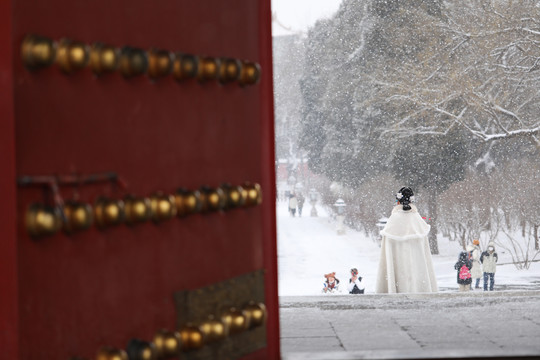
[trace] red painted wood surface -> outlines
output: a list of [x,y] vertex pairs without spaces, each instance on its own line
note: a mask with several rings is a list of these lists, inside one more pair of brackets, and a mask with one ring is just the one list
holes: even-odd
[[12,54],[11,42],[12,34],[11,1],[2,1],[0,5],[0,116],[0,225],[1,232],[0,241],[0,347],[6,359],[15,359],[19,358],[18,315],[19,304],[18,299],[17,254],[16,219],[15,144],[15,129],[13,106],[13,87]]
[[[197,288],[260,269],[266,269],[268,347],[251,357],[279,358],[279,337],[275,235],[272,83],[270,1],[237,0],[233,1],[107,1],[77,2],[62,0],[35,2],[19,0],[11,3],[13,76],[12,119],[15,129],[15,151],[7,152],[16,163],[16,176],[115,172],[127,182],[129,193],[148,197],[155,191],[173,192],[179,187],[195,189],[203,185],[217,186],[224,182],[239,184],[248,181],[261,183],[264,200],[261,206],[176,219],[157,225],[150,222],[132,227],[120,226],[102,231],[95,228],[68,236],[62,233],[35,241],[28,236],[24,227],[24,214],[31,203],[44,201],[40,188],[18,188],[16,202],[17,238],[1,248],[19,254],[3,267],[17,267],[18,273],[7,288],[14,292],[2,305],[18,311],[18,323],[2,326],[1,331],[11,329],[17,333],[12,343],[20,350],[20,359],[65,359],[74,355],[91,357],[102,344],[124,348],[130,338],[151,339],[157,329],[175,327],[175,311],[172,294],[177,290]],[[202,55],[231,57],[259,62],[263,71],[259,85],[242,87],[236,84],[200,83],[193,81],[178,84],[171,76],[154,82],[144,76],[127,80],[118,73],[95,77],[88,68],[71,75],[62,74],[55,65],[35,72],[25,69],[19,56],[19,46],[25,35],[32,33],[58,40],[64,37],[90,44],[98,41],[119,47],[127,45],[144,49],[159,48]],[[98,196],[122,197],[126,193],[107,184],[60,188],[64,200],[75,198],[93,204]],[[0,211],[14,224],[7,202]],[[13,178],[3,181],[14,189]],[[3,98],[2,115],[8,112]],[[14,137],[1,134],[3,141]],[[3,81],[2,88],[9,87],[9,82]],[[9,160],[2,168],[9,168]]]

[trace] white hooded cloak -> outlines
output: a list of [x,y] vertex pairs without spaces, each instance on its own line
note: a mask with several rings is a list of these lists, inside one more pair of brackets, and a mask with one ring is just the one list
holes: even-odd
[[385,227],[381,232],[382,237],[381,252],[376,287],[376,293],[404,293],[437,292],[437,285],[427,236],[431,227],[422,219],[415,206],[411,204],[411,210],[404,211],[402,205],[396,205]]

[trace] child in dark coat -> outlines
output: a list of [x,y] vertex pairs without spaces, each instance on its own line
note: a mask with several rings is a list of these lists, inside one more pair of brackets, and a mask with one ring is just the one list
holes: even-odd
[[352,267],[351,272],[351,277],[349,280],[348,288],[349,294],[364,294],[365,287],[362,281],[362,277],[357,274],[359,274],[357,269]]
[[465,251],[462,251],[459,256],[458,262],[456,263],[454,267],[457,271],[457,282],[459,285],[459,291],[469,291],[472,280],[471,272],[472,264],[469,258],[469,254]]

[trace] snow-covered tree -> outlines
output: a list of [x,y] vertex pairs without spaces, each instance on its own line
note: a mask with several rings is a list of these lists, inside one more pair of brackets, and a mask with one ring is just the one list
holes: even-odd
[[426,192],[427,208],[427,216],[432,219],[429,240],[432,254],[439,254],[437,239],[439,218],[438,217],[438,196],[448,189],[450,185],[464,179],[471,152],[471,147],[466,136],[462,136],[459,131],[454,131],[445,136],[435,135],[420,137],[402,138],[403,145],[397,150],[392,162],[394,174],[405,184],[409,184],[416,189],[422,189]]
[[303,39],[298,35],[275,36],[273,41],[275,112],[276,156],[279,159],[295,159],[299,157],[298,150],[298,142],[300,127],[302,95],[301,94],[299,81],[303,72],[304,60],[304,46]]
[[[538,1],[473,0],[462,2],[435,0],[343,0],[340,9],[333,18],[318,22],[310,31],[306,40],[306,65],[301,82],[303,101],[300,140],[301,147],[306,150],[312,169],[354,190],[388,172],[393,172],[402,185],[413,185],[429,204],[427,208],[435,233],[443,216],[437,216],[438,197],[461,182],[467,172],[480,177],[513,162],[524,159],[538,165],[540,152],[540,89],[538,85],[540,72],[540,6]],[[524,220],[532,211],[513,211],[512,215]],[[474,226],[479,226],[487,217],[482,215]],[[433,233],[432,250],[436,253],[436,239]],[[479,207],[471,204],[470,212]]]
[[523,159],[522,161],[505,161],[491,170],[489,175],[469,171],[464,181],[452,184],[447,191],[441,194],[438,205],[443,234],[451,239],[460,241],[463,247],[472,243],[473,239],[480,239],[483,246],[492,241],[498,244],[502,250],[510,254],[514,260],[516,267],[525,269],[529,267],[531,262],[540,256],[540,252],[537,245],[540,216],[540,194],[536,189],[540,181],[540,167],[536,160]]
[[399,71],[387,72],[383,78],[376,79],[386,90],[386,102],[390,98],[394,105],[407,108],[388,131],[398,131],[403,136],[438,133],[444,134],[456,126],[467,129],[472,135],[486,142],[520,137],[528,140],[536,149],[540,151],[540,92],[538,86],[540,78],[540,6],[538,1],[487,1],[474,0],[463,2],[445,2],[441,15],[428,25],[436,34],[437,42],[431,43],[416,61],[404,63]]

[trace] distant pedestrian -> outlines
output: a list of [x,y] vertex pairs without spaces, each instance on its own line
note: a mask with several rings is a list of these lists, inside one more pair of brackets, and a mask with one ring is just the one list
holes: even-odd
[[294,193],[290,195],[288,206],[289,207],[289,211],[292,217],[295,217],[296,210],[298,202],[297,203],[297,199]]
[[356,268],[352,268],[351,271],[351,277],[349,280],[348,288],[349,294],[364,294],[365,287],[362,281],[362,277],[360,276],[359,275],[358,271]]
[[302,193],[299,193],[297,200],[298,214],[300,218],[302,216],[302,212],[303,206],[305,199]]
[[428,235],[430,227],[419,214],[416,206],[412,204],[414,197],[412,189],[408,187],[402,187],[396,195],[398,205],[394,207],[391,215],[382,231],[381,252],[377,278],[376,293],[408,293],[437,292],[437,284],[428,241]]
[[334,293],[339,291],[339,285],[340,281],[335,277],[336,272],[334,272],[326,274],[323,276],[327,279],[326,280],[323,285],[323,290],[322,288],[323,293]]
[[489,281],[489,291],[493,291],[495,279],[496,268],[496,264],[498,260],[498,256],[495,250],[495,246],[493,242],[490,242],[486,251],[483,252],[480,258],[480,260],[483,266],[483,278],[484,284],[483,282],[484,291],[488,291],[488,279]]
[[470,256],[472,263],[471,276],[472,274],[472,283],[476,283],[475,284],[474,288],[479,289],[480,280],[482,276],[482,265],[480,259],[481,251],[479,245],[479,240],[475,239],[473,242],[472,249],[468,251],[470,251],[471,256]]
[[459,256],[459,258],[454,267],[457,272],[457,282],[459,286],[459,291],[461,292],[470,290],[470,286],[472,282],[472,277],[471,272],[472,264],[469,259],[469,255],[467,251],[462,251]]

